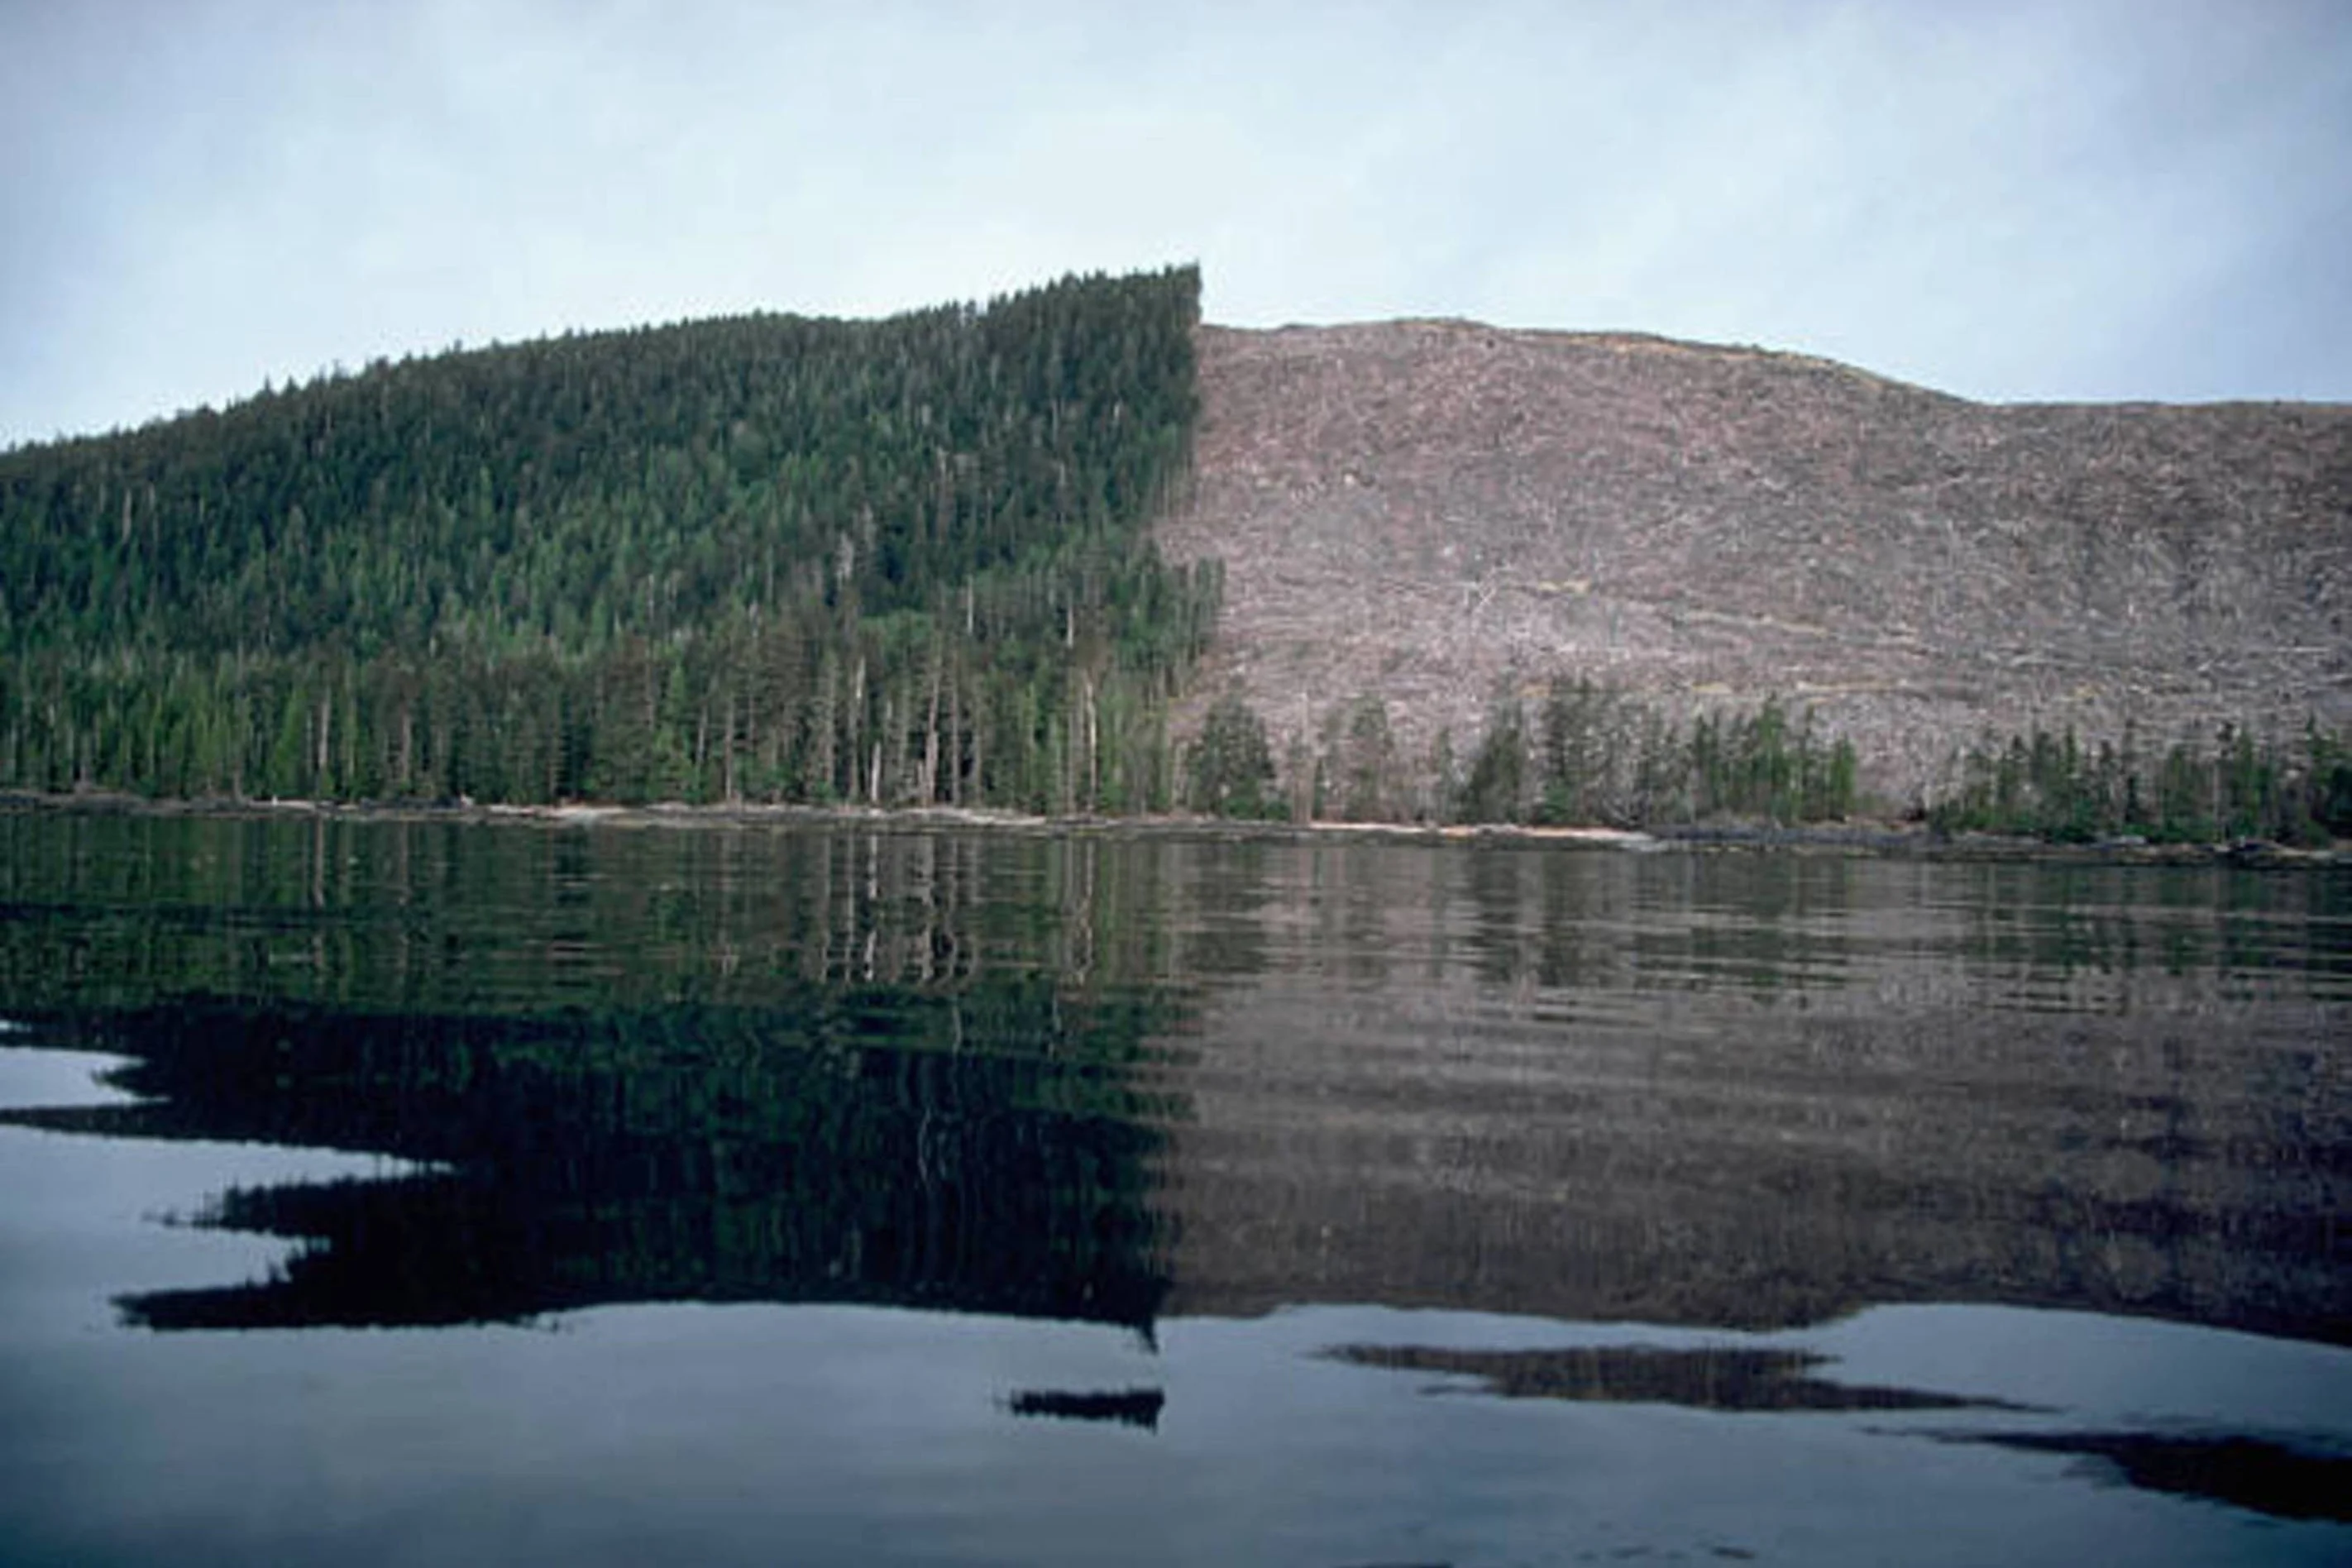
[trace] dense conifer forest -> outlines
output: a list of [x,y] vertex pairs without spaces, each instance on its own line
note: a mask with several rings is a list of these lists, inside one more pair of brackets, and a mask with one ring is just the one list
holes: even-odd
[[762,315],[558,339],[372,366],[131,432],[0,453],[0,787],[355,799],[800,801],[1121,810],[1166,805],[1174,780],[1163,715],[1214,623],[1216,568],[1171,569],[1154,555],[1144,525],[1186,481],[1194,408],[1195,268],[1121,277],[1080,277],[992,301],[864,322]]

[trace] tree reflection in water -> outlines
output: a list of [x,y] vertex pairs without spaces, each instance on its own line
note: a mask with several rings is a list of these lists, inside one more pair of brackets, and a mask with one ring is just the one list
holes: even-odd
[[239,1141],[381,1152],[429,1168],[383,1179],[232,1190],[208,1201],[199,1223],[294,1239],[301,1245],[275,1279],[235,1288],[137,1294],[120,1303],[130,1321],[157,1329],[425,1324],[512,1320],[608,1302],[688,1299],[855,1301],[1150,1325],[1168,1287],[1148,1193],[1158,1135],[1127,1072],[1156,1017],[1149,1003],[1084,1008],[1031,984],[942,997],[880,987],[806,994],[796,1007],[745,1011],[707,1007],[536,1017],[382,1016],[205,999],[81,1022],[83,1042],[132,1058],[116,1081],[140,1103],[15,1112],[17,1122],[106,1135]]

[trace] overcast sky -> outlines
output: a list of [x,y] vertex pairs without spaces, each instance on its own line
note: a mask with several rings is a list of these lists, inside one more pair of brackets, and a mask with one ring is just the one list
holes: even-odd
[[1804,351],[1980,399],[2352,398],[2352,5],[2341,0],[2001,4],[1568,3],[834,5],[353,0],[0,0],[0,443],[123,426],[382,355],[759,308],[859,316],[987,295],[1070,272],[1201,262],[1209,320],[1240,326],[1440,314],[1527,327],[1635,330]]

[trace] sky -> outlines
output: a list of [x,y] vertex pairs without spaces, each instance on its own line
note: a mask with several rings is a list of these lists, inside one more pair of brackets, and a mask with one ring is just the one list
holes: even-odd
[[1805,352],[1986,401],[2352,399],[2352,5],[2341,0],[2039,0],[1304,3],[809,4],[650,0],[0,0],[0,445],[135,425],[383,356],[752,310],[860,317],[990,296],[1075,272],[1200,263],[1208,320],[1239,327],[1441,315],[1526,328],[1636,331]]

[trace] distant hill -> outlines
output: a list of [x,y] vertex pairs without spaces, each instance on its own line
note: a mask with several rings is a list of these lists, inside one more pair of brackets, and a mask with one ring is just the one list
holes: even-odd
[[2085,744],[2135,731],[2145,748],[2231,723],[2281,737],[2352,719],[2352,405],[1983,406],[1807,357],[1630,336],[1514,331],[1455,321],[1202,332],[1195,493],[1159,535],[1171,558],[1223,560],[1223,628],[1194,702],[1235,690],[1265,719],[1273,742],[1329,734],[1331,715],[1364,693],[1384,699],[1404,763],[1424,773],[1439,730],[1465,756],[1502,690],[1536,704],[1553,679],[1591,678],[1681,718],[1779,700],[1856,747],[1865,789],[1910,805],[1955,785],[1958,753],[1980,737],[2075,727]]

